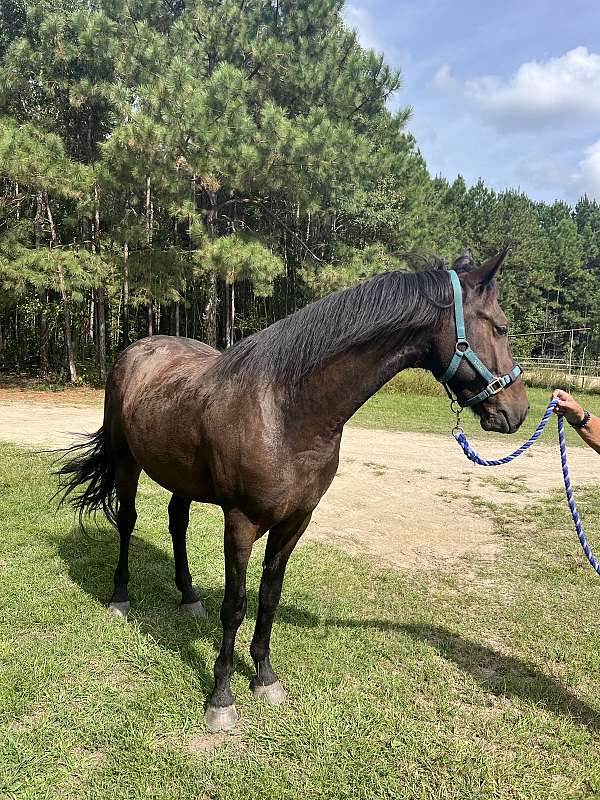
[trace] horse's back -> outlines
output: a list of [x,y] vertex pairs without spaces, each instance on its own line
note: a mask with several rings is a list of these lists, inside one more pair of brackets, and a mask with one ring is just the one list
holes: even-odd
[[141,394],[148,395],[165,386],[183,386],[192,376],[197,376],[206,370],[219,355],[218,351],[204,343],[193,339],[160,335],[149,337],[136,341],[122,352],[116,362],[109,378],[107,389],[117,391],[124,403]]
[[219,352],[203,342],[182,337],[154,336],[137,341],[122,352],[115,364],[107,382],[105,403],[104,426],[115,451],[124,450],[129,451],[141,468],[162,485],[174,491],[181,489],[179,475],[189,484],[194,460],[203,438],[202,411],[202,376],[219,356]]

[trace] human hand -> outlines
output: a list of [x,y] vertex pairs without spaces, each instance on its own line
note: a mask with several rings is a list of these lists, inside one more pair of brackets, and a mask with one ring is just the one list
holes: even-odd
[[569,424],[576,424],[582,421],[584,416],[584,410],[580,404],[568,393],[560,389],[556,389],[553,393],[553,398],[559,399],[554,411],[555,413],[564,415]]

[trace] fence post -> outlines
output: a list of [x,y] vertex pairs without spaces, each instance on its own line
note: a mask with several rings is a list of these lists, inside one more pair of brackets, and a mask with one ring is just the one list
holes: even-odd
[[569,360],[568,369],[568,381],[569,389],[573,388],[572,387],[572,359],[573,353],[574,333],[574,329],[571,329],[570,334]]

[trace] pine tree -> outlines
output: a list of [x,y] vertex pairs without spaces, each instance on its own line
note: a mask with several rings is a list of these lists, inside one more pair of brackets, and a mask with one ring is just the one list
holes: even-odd
[[226,345],[328,291],[350,285],[386,269],[408,269],[407,250],[436,250],[448,263],[467,247],[480,260],[509,244],[511,251],[500,277],[504,302],[514,331],[597,323],[600,294],[600,211],[597,202],[584,196],[573,210],[563,204],[536,203],[517,190],[494,192],[481,180],[469,188],[461,176],[452,182],[431,175],[413,137],[405,132],[408,110],[391,113],[386,100],[401,88],[401,77],[377,54],[363,48],[341,19],[342,0],[284,0],[247,3],[236,0],[179,0],[162,5],[153,0],[84,4],[77,0],[0,0],[0,353],[5,363],[49,372],[59,365],[72,379],[93,360],[102,378],[119,348],[148,333],[182,333]]

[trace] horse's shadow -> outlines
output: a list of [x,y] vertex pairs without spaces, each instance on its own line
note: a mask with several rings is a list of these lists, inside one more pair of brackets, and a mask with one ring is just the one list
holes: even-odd
[[[282,601],[278,607],[277,621],[303,628],[347,627],[386,630],[418,640],[435,649],[441,657],[454,663],[461,671],[472,676],[487,692],[508,698],[516,697],[583,725],[595,732],[600,731],[600,712],[580,699],[557,680],[543,673],[534,665],[516,657],[505,655],[441,626],[374,619],[324,618]],[[199,592],[208,616],[199,620],[179,616],[176,611],[179,597],[174,581],[174,565],[169,554],[137,535],[132,541],[130,562],[131,582],[132,616],[144,632],[149,633],[158,644],[178,654],[182,660],[194,669],[205,693],[210,693],[213,681],[212,668],[207,665],[193,646],[193,642],[201,638],[209,642],[216,654],[220,648],[222,631],[218,615],[223,594],[222,581],[215,585],[199,584]],[[110,534],[93,541],[81,530],[74,530],[69,537],[58,540],[59,554],[67,566],[70,577],[89,595],[103,605],[107,604],[112,588],[112,576],[118,555],[118,537]],[[255,672],[249,656],[236,648],[234,669],[250,680]],[[257,592],[251,587],[248,591],[248,618],[256,619]],[[361,666],[357,655],[357,672]]]
[[[515,657],[501,654],[491,648],[461,636],[442,626],[406,623],[394,625],[392,629],[406,634],[431,646],[445,659],[454,662],[464,673],[471,675],[488,693],[509,698],[515,697],[549,711],[557,716],[562,716],[586,727],[595,732],[600,731],[600,711],[580,700],[574,692],[541,671],[533,664]],[[372,624],[378,623],[373,619]]]
[[[221,645],[222,631],[219,614],[223,593],[223,582],[213,585],[197,582],[198,593],[207,612],[204,618],[194,618],[177,614],[180,595],[175,585],[173,558],[167,553],[139,536],[133,536],[130,548],[130,594],[131,606],[130,619],[135,621],[142,632],[149,634],[158,644],[178,654],[184,662],[193,668],[205,693],[209,694],[213,684],[212,664],[208,667],[192,643],[200,639],[208,642],[217,654]],[[70,578],[90,596],[106,608],[112,591],[114,569],[118,559],[119,543],[117,534],[101,531],[91,535],[75,527],[66,538],[57,539],[59,555],[67,567]],[[317,627],[320,619],[310,612],[282,602],[278,609],[277,620],[300,627]],[[236,647],[234,669],[250,680],[254,674],[254,668],[249,656]],[[247,618],[255,621],[258,602],[258,592],[250,587],[247,593],[248,605]]]

